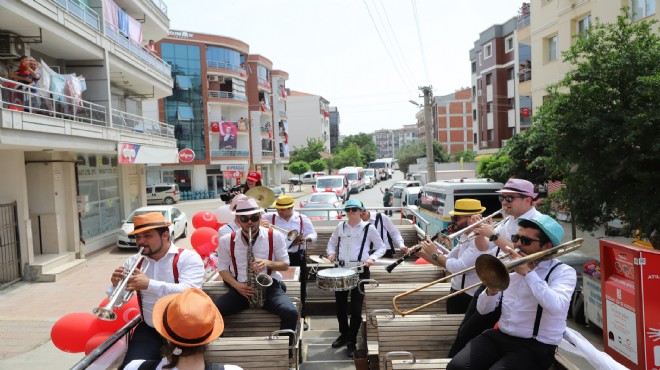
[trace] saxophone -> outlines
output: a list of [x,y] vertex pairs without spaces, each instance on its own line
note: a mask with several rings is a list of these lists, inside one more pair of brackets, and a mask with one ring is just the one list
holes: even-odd
[[266,274],[255,274],[253,267],[255,261],[255,257],[253,251],[252,232],[252,228],[249,226],[248,231],[247,267],[247,284],[255,290],[255,293],[249,298],[249,306],[252,308],[262,308],[265,302],[265,292],[266,288],[273,284],[273,278]]

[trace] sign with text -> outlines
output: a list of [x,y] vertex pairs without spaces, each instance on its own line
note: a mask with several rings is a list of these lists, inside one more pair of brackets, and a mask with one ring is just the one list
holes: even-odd
[[246,164],[221,164],[220,167],[221,171],[248,171],[248,165]]
[[176,148],[162,147],[158,147],[146,145],[127,143],[118,143],[118,164],[153,164],[174,163],[178,163]]
[[189,148],[185,148],[180,151],[179,150],[178,158],[179,156],[179,161],[183,163],[188,163],[192,162],[195,158],[195,152]]

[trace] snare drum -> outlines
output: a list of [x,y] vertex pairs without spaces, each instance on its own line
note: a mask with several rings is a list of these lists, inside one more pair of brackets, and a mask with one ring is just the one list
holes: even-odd
[[343,268],[332,268],[319,271],[316,278],[317,285],[321,290],[342,291],[346,291],[357,287],[359,278],[356,271]]

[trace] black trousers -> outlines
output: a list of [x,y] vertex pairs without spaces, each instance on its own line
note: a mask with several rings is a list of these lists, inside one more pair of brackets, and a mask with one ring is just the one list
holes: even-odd
[[[465,314],[467,311],[471,301],[472,301],[473,296],[472,296],[464,292],[453,297],[447,299],[446,308],[447,314]],[[456,289],[450,288],[450,293],[456,292]]]
[[[348,291],[335,291],[336,307],[336,314],[339,326],[340,335],[347,337],[351,342],[356,343],[357,338],[362,320],[362,309],[364,297],[357,288],[355,288]],[[365,267],[363,272],[359,276],[359,280],[370,278],[369,268]],[[350,303],[350,307],[348,307],[348,298],[349,292],[351,298]],[[349,325],[348,314],[349,310],[351,316]]]
[[289,252],[290,266],[300,266],[300,272],[299,276],[300,286],[300,295],[302,303],[302,316],[305,317],[306,286],[308,276],[307,275],[307,264],[306,260],[305,251],[301,249],[299,252],[293,253]]
[[471,369],[469,370],[488,369],[494,370],[505,369],[509,370],[548,369],[553,363],[557,346],[542,343],[532,338],[521,338],[508,335],[497,329],[488,329],[468,343],[465,348],[456,355],[447,366],[447,370]]
[[128,346],[127,351],[120,369],[122,369],[133,360],[137,360],[141,359],[148,360],[160,360],[162,356],[161,350],[166,342],[156,330],[145,323],[144,320],[137,325],[128,342]]
[[501,304],[492,312],[485,315],[480,314],[477,310],[476,307],[477,300],[482,291],[486,289],[486,285],[481,285],[474,294],[465,313],[464,319],[460,325],[456,338],[449,352],[448,357],[451,358],[463,349],[468,342],[486,330],[493,328],[495,324],[499,319],[501,312]]

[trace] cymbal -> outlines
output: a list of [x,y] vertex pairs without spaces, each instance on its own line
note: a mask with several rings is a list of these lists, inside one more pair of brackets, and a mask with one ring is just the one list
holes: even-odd
[[259,206],[265,209],[269,207],[273,204],[275,198],[274,193],[271,189],[263,186],[256,186],[244,192],[246,196],[254,198]]

